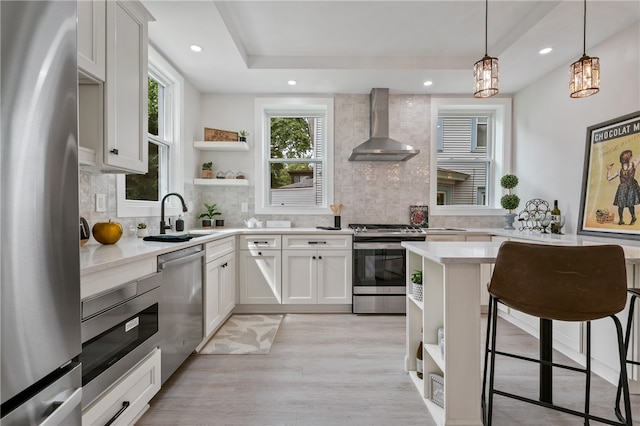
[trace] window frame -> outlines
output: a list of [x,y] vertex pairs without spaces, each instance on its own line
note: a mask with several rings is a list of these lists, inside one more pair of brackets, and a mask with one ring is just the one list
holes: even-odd
[[487,143],[487,157],[490,162],[488,185],[486,189],[487,206],[472,205],[436,205],[438,188],[437,173],[432,173],[430,181],[430,215],[435,216],[486,216],[503,214],[505,210],[500,207],[499,202],[502,192],[500,181],[501,176],[511,171],[512,135],[512,98],[495,98],[483,99],[450,97],[452,98],[443,98],[433,97],[431,104],[431,140],[435,142],[431,146],[430,170],[437,171],[438,142],[439,122],[438,118],[440,114],[454,115],[458,114],[469,115],[473,114],[494,116],[493,134],[493,144]]
[[[280,97],[282,98],[256,98],[254,104],[254,132],[256,136],[255,157],[256,172],[255,193],[255,214],[297,214],[302,215],[331,214],[330,205],[333,201],[334,192],[333,187],[333,147],[334,117],[334,98]],[[324,116],[325,136],[323,158],[321,162],[324,169],[322,196],[323,201],[321,205],[304,207],[298,206],[269,206],[270,174],[270,140],[268,136],[270,128],[270,117],[274,114],[289,116],[320,115]],[[284,158],[284,162],[290,162]]]
[[[159,201],[126,200],[126,180],[125,175],[118,175],[116,179],[117,217],[159,217],[161,213],[161,200],[165,194],[173,191],[182,192],[184,184],[183,180],[182,149],[183,110],[184,106],[183,99],[184,80],[180,73],[156,50],[150,45],[148,51],[148,74],[165,84],[165,96],[164,107],[165,123],[169,128],[165,129],[169,136],[167,140],[169,143],[169,159],[167,168],[169,188],[159,195]],[[182,211],[179,201],[176,197],[170,197],[165,204],[165,216],[180,215]],[[158,140],[157,136],[148,133],[144,143],[149,143],[149,139]],[[164,108],[159,108],[159,112]]]

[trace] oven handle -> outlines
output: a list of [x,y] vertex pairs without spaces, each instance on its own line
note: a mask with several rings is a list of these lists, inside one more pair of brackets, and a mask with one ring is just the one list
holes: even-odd
[[371,242],[365,243],[353,242],[353,250],[364,249],[385,249],[404,250],[404,247],[401,246],[401,242]]

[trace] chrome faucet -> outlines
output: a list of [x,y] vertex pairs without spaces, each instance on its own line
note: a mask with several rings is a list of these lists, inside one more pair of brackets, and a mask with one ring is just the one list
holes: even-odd
[[188,210],[185,202],[183,198],[180,194],[176,193],[168,193],[162,198],[161,205],[161,213],[160,230],[160,234],[165,234],[165,228],[166,230],[165,223],[165,202],[166,198],[172,195],[173,195],[177,196],[180,200],[182,204],[182,208],[183,212],[187,212]]

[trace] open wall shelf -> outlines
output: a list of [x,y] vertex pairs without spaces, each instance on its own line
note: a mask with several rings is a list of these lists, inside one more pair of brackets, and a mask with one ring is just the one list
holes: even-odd
[[194,148],[203,151],[226,151],[249,152],[249,147],[247,142],[229,142],[207,141],[194,141]]
[[194,185],[205,186],[249,186],[249,181],[245,179],[208,179],[194,178]]

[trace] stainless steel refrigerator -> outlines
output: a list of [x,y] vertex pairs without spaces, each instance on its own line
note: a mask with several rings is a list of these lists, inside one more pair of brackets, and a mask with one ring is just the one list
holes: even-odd
[[80,322],[79,229],[77,136],[77,102],[76,1],[9,1],[1,0],[0,4],[1,36],[0,102],[1,106],[0,183],[1,375],[0,381],[1,425],[63,424],[81,424],[81,370],[78,360],[81,349]]

